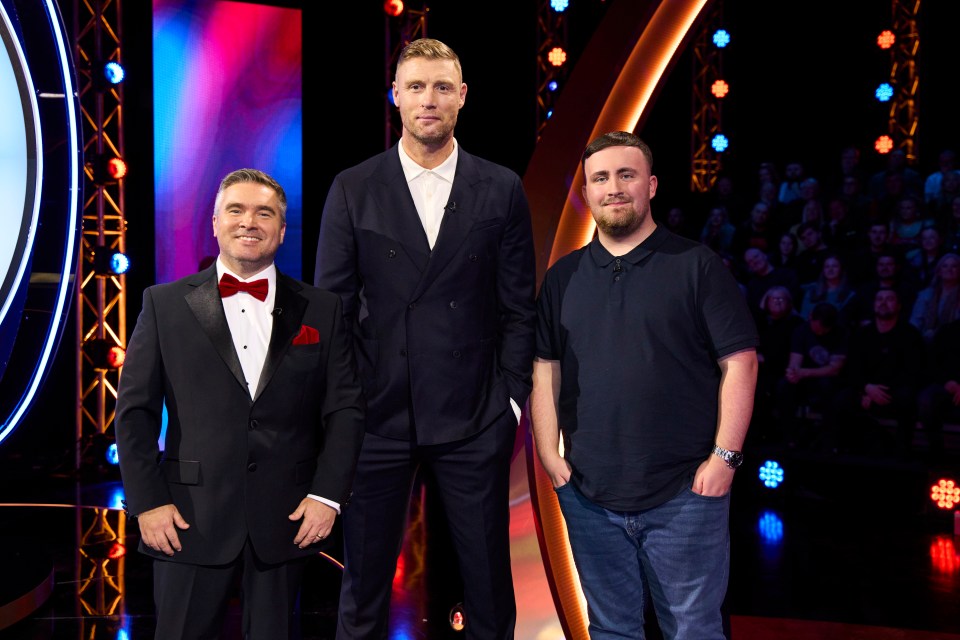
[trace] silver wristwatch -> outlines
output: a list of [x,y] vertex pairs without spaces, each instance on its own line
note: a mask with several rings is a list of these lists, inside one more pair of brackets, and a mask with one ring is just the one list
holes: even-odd
[[713,449],[713,454],[719,457],[732,469],[736,469],[741,466],[743,459],[743,453],[740,451],[733,451],[727,450],[716,444]]

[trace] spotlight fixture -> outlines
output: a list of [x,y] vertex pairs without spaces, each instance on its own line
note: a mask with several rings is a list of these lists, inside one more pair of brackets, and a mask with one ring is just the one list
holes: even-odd
[[99,245],[94,249],[93,259],[94,273],[99,276],[106,276],[123,275],[129,270],[130,264],[129,258],[121,251],[103,245]]
[[87,160],[86,164],[90,175],[92,179],[96,184],[101,186],[111,184],[115,184],[126,176],[128,168],[124,160],[117,156],[107,153],[103,154],[91,153],[87,155]]
[[[104,371],[115,370],[121,368],[125,359],[125,349],[112,341],[101,338],[86,340],[82,348],[83,352],[89,360],[94,369]],[[103,454],[105,459],[106,451],[104,450]]]
[[400,0],[385,0],[383,7],[384,12],[389,16],[394,17],[400,16],[404,9],[404,3]]

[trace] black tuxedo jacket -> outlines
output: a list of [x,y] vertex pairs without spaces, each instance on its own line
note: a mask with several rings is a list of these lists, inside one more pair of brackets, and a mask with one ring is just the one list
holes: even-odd
[[[251,400],[219,295],[215,266],[175,282],[150,287],[143,294],[143,307],[129,345],[119,384],[115,427],[122,478],[129,512],[136,514],[173,502],[191,527],[178,533],[183,547],[171,560],[200,564],[222,564],[236,559],[248,535],[260,559],[273,563],[316,553],[316,547],[301,550],[293,541],[300,523],[287,520],[308,492],[346,504],[364,431],[362,396],[338,297],[278,273],[273,329],[256,397]],[[292,344],[304,324],[319,331],[319,341],[308,344]],[[169,412],[164,451],[158,448],[163,404]],[[141,544],[140,551],[160,559],[168,557]]]
[[431,251],[394,147],[338,174],[332,183],[322,215],[316,267],[316,285],[341,295],[346,317],[354,332],[358,366],[367,401],[367,429],[372,433],[427,445],[457,441],[479,432],[510,408],[510,397],[522,407],[530,391],[534,343],[536,273],[529,207],[519,176],[511,170],[469,154],[460,147],[455,177],[435,246]]

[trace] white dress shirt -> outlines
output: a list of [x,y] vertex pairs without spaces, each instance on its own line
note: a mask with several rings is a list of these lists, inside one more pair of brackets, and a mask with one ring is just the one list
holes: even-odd
[[[224,265],[220,256],[216,261],[218,282],[225,272],[243,282],[253,281],[266,278],[268,282],[268,292],[265,300],[261,301],[246,292],[239,292],[234,295],[221,299],[235,349],[240,361],[251,398],[255,397],[266,356],[273,327],[273,315],[276,287],[276,266],[272,264],[262,271],[249,278],[242,278]],[[339,503],[308,493],[308,497],[328,505],[340,513]]]
[[434,247],[449,199],[456,170],[458,155],[458,146],[454,138],[454,147],[450,156],[434,169],[426,169],[419,165],[404,151],[402,143],[398,145],[400,162],[412,197],[426,235],[430,249]]

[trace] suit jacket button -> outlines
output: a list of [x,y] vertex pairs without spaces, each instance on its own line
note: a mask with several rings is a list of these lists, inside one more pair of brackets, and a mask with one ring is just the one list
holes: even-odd
[[452,301],[449,303],[449,307],[452,309],[456,309],[457,307],[458,306],[456,301]]
[[257,429],[259,425],[257,420],[251,420],[249,424],[249,428],[252,430]]
[[257,469],[257,464],[255,463],[250,463],[246,469],[250,472],[255,472]]
[[472,262],[477,262],[478,260],[478,255],[474,254],[470,254],[469,259]]
[[394,258],[396,255],[396,251],[392,249],[388,251],[388,258]]
[[415,302],[408,304],[408,308],[411,309],[411,310],[416,308],[417,304],[416,302]]
[[400,349],[399,354],[402,357],[406,357],[407,353],[406,349]]
[[454,358],[460,358],[461,356],[461,351],[457,350],[454,350],[452,355],[453,355]]

